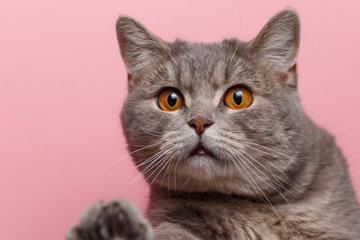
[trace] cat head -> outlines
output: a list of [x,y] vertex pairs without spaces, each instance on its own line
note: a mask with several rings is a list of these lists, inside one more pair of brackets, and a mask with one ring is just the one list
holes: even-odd
[[129,92],[121,113],[122,126],[134,161],[149,183],[170,189],[186,191],[211,191],[257,197],[261,192],[269,194],[279,189],[286,182],[297,163],[295,159],[302,140],[300,136],[304,116],[299,101],[297,89],[296,60],[299,46],[300,32],[300,25],[297,13],[291,9],[286,9],[275,14],[252,41],[244,42],[232,39],[210,44],[194,43],[178,40],[172,43],[165,42],[151,32],[135,19],[125,16],[119,17],[116,27],[121,54],[128,72]]

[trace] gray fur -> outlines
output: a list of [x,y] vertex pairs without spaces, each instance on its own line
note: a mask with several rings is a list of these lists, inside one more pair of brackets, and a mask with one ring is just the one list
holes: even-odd
[[[297,91],[296,61],[300,36],[300,25],[297,13],[291,9],[285,9],[274,16],[253,41],[247,43],[233,39],[211,44],[193,43],[178,40],[173,43],[167,43],[152,34],[140,23],[129,17],[121,16],[116,24],[121,53],[129,73],[129,93],[121,114],[122,125],[135,163],[144,174],[151,187],[150,203],[147,214],[154,230],[154,239],[350,239],[360,239],[360,217],[359,206],[352,187],[345,160],[331,135],[314,124],[303,112]],[[224,93],[231,87],[236,85],[246,86],[253,94],[253,102],[247,109],[233,110],[223,104]],[[157,104],[159,93],[165,87],[174,87],[183,94],[185,105],[177,111],[167,112],[160,109]],[[200,137],[188,123],[194,119],[207,119],[213,123]],[[200,141],[211,156],[190,156]]]

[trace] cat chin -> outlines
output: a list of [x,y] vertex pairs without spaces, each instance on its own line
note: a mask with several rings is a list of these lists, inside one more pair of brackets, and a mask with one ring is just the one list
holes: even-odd
[[215,178],[218,173],[219,168],[217,159],[209,155],[193,155],[184,162],[182,166],[181,172],[185,172],[191,175],[194,180],[211,180]]

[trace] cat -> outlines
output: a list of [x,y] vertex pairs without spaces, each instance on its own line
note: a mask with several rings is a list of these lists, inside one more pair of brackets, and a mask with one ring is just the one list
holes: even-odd
[[343,155],[330,134],[313,123],[303,112],[297,91],[296,61],[300,37],[300,24],[298,15],[295,10],[289,8],[281,11],[271,18],[256,37],[251,42],[243,42],[233,39],[211,44],[194,43],[178,40],[169,44],[153,34],[138,21],[127,16],[120,16],[116,25],[120,51],[128,73],[129,93],[121,113],[122,126],[134,161],[150,185],[150,200],[147,212],[147,220],[143,219],[134,204],[125,200],[116,200],[96,203],[84,211],[79,225],[69,229],[67,240],[132,239],[158,240],[203,239],[262,239],[266,240],[285,239],[314,239],[321,240],[360,239],[360,212]]

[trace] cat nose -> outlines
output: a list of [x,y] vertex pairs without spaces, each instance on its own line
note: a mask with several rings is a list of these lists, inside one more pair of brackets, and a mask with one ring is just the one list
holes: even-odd
[[189,120],[188,124],[195,129],[196,133],[200,135],[201,134],[206,130],[206,128],[213,124],[214,123],[206,119],[194,119],[190,121]]

